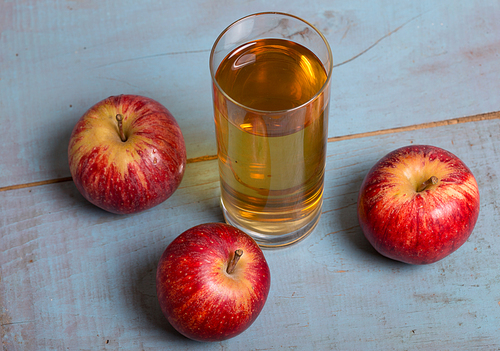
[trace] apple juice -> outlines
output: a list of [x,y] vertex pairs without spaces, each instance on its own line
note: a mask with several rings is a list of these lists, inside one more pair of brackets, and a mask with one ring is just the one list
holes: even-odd
[[279,235],[307,228],[312,231],[319,218],[321,212],[327,136],[329,89],[325,88],[327,74],[320,60],[306,47],[285,39],[259,39],[240,46],[225,57],[214,76],[219,87],[214,86],[214,107],[221,187],[221,201],[226,219],[230,223],[251,232],[253,237]]

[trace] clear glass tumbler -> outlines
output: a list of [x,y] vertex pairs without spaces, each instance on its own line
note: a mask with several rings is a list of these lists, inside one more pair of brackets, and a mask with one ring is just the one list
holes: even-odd
[[248,233],[263,247],[279,247],[293,244],[306,236],[314,229],[320,218],[323,199],[332,63],[332,54],[328,42],[320,32],[309,23],[293,15],[272,12],[249,15],[233,23],[219,35],[211,51],[210,62],[213,90],[214,116],[217,141],[221,191],[221,206],[226,221]]

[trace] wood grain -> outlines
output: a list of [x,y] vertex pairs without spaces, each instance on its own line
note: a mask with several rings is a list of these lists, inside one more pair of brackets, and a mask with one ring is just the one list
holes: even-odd
[[[210,350],[230,349],[251,350],[279,348],[324,350],[397,349],[465,349],[494,349],[499,343],[500,307],[500,276],[496,269],[500,261],[495,249],[500,243],[496,230],[500,224],[496,214],[500,205],[500,183],[498,179],[500,140],[491,136],[500,134],[500,126],[496,120],[484,120],[329,143],[324,204],[321,221],[313,234],[292,248],[265,252],[272,274],[272,289],[264,310],[252,327],[236,338],[216,344],[193,343],[177,334],[166,322],[157,305],[155,289],[155,268],[162,251],[178,234],[196,224],[223,220],[219,206],[219,186],[216,160],[190,163],[181,186],[169,200],[155,208],[137,215],[121,216],[106,213],[84,200],[70,181],[0,193],[0,246],[5,249],[0,257],[1,277],[0,302],[4,309],[1,318],[3,347],[9,349],[135,349]],[[364,176],[378,159],[395,148],[413,143],[434,144],[455,153],[470,167],[478,181],[482,198],[480,216],[472,236],[462,248],[444,260],[432,265],[418,267],[406,265],[383,258],[375,252],[364,238],[357,223],[356,212],[357,193]]]
[[304,7],[299,1],[280,0],[267,4],[246,1],[228,4],[212,1],[192,0],[188,4],[178,0],[154,4],[149,3],[105,1],[26,0],[0,3],[2,53],[0,78],[1,130],[0,187],[69,177],[66,152],[70,134],[77,120],[92,105],[111,95],[130,93],[148,96],[164,104],[178,120],[186,139],[188,159],[216,154],[210,75],[208,67],[209,53],[215,39],[224,28],[239,17],[265,9],[295,13],[312,23],[325,34],[333,49],[335,68],[333,74],[329,131],[328,136],[332,138],[439,121],[459,116],[471,116],[499,110],[497,99],[500,93],[498,42],[500,3],[477,4],[473,1],[461,1],[458,5],[452,1],[374,1],[367,5],[362,1],[316,1],[314,5]]
[[[500,274],[499,237],[500,182],[499,63],[500,3],[491,1],[325,0],[304,3],[296,0],[258,1],[204,1],[23,0],[0,2],[0,250],[0,337],[2,350],[410,350],[497,350],[500,346]],[[334,57],[323,215],[314,233],[299,244],[285,250],[264,251],[273,275],[269,298],[258,320],[240,336],[220,343],[206,344],[191,342],[174,331],[161,314],[155,292],[155,269],[161,253],[178,234],[197,224],[223,220],[219,205],[220,193],[208,63],[211,46],[220,32],[237,18],[263,10],[294,13],[315,25],[328,38]],[[366,241],[358,225],[356,213],[358,191],[363,178],[376,161],[390,151],[407,144],[432,144],[453,152],[470,167],[480,185],[481,207],[478,222],[469,240],[457,252],[431,266],[409,266],[383,258]],[[183,182],[171,198],[153,209],[130,216],[111,215],[90,204],[78,192],[68,173],[67,142],[77,119],[93,104],[111,95],[124,93],[144,95],[163,103],[175,115],[186,139],[188,162]]]

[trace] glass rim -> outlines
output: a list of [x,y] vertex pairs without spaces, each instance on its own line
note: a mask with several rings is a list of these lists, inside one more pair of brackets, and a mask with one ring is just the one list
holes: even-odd
[[[323,34],[313,25],[307,21],[297,16],[282,12],[276,12],[260,12],[251,14],[243,17],[235,21],[228,26],[219,34],[212,47],[209,60],[212,82],[216,87],[224,96],[227,99],[236,105],[248,111],[249,111],[261,114],[274,115],[281,114],[301,109],[308,105],[319,97],[329,86],[333,69],[333,57],[329,43]],[[313,29],[319,36],[325,45],[326,47],[329,59],[329,67],[325,67],[327,70],[327,77],[324,83],[314,96],[302,104],[289,109],[268,111],[270,110],[260,110],[249,107],[237,101],[227,94],[225,90],[221,88],[215,77],[216,72],[218,68],[213,68],[212,65],[216,47],[224,35],[233,27],[238,23],[251,17],[260,16],[262,15],[278,15],[293,18],[302,22]]]

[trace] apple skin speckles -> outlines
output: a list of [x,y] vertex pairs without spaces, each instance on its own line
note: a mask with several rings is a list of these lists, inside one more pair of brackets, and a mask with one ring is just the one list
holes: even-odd
[[[158,300],[163,313],[173,327],[186,337],[200,341],[222,341],[233,337],[245,331],[257,318],[264,306],[270,289],[271,280],[270,271],[262,251],[253,239],[239,229],[223,223],[206,223],[189,229],[177,237],[166,249],[161,257],[157,267],[156,283]],[[234,265],[230,265],[239,249],[243,252]],[[228,266],[234,267],[232,271],[228,272]]]
[[[378,161],[367,174],[360,189],[358,199],[358,219],[362,230],[368,240],[379,253],[392,259],[412,264],[429,264],[440,260],[449,255],[463,245],[471,234],[478,218],[480,203],[480,197],[477,183],[471,171],[459,158],[444,149],[427,145],[413,145],[394,150]],[[436,185],[429,182],[420,192],[419,187],[433,176],[437,177]]]
[[[73,181],[80,192],[88,201],[109,212],[120,214],[137,213],[153,207],[168,199],[175,191],[182,180],[186,164],[186,151],[183,136],[177,121],[163,105],[149,98],[135,95],[121,95],[110,97],[94,105],[82,116],[73,129],[68,148],[68,160]],[[116,115],[123,115],[122,125],[126,141],[121,141]]]

